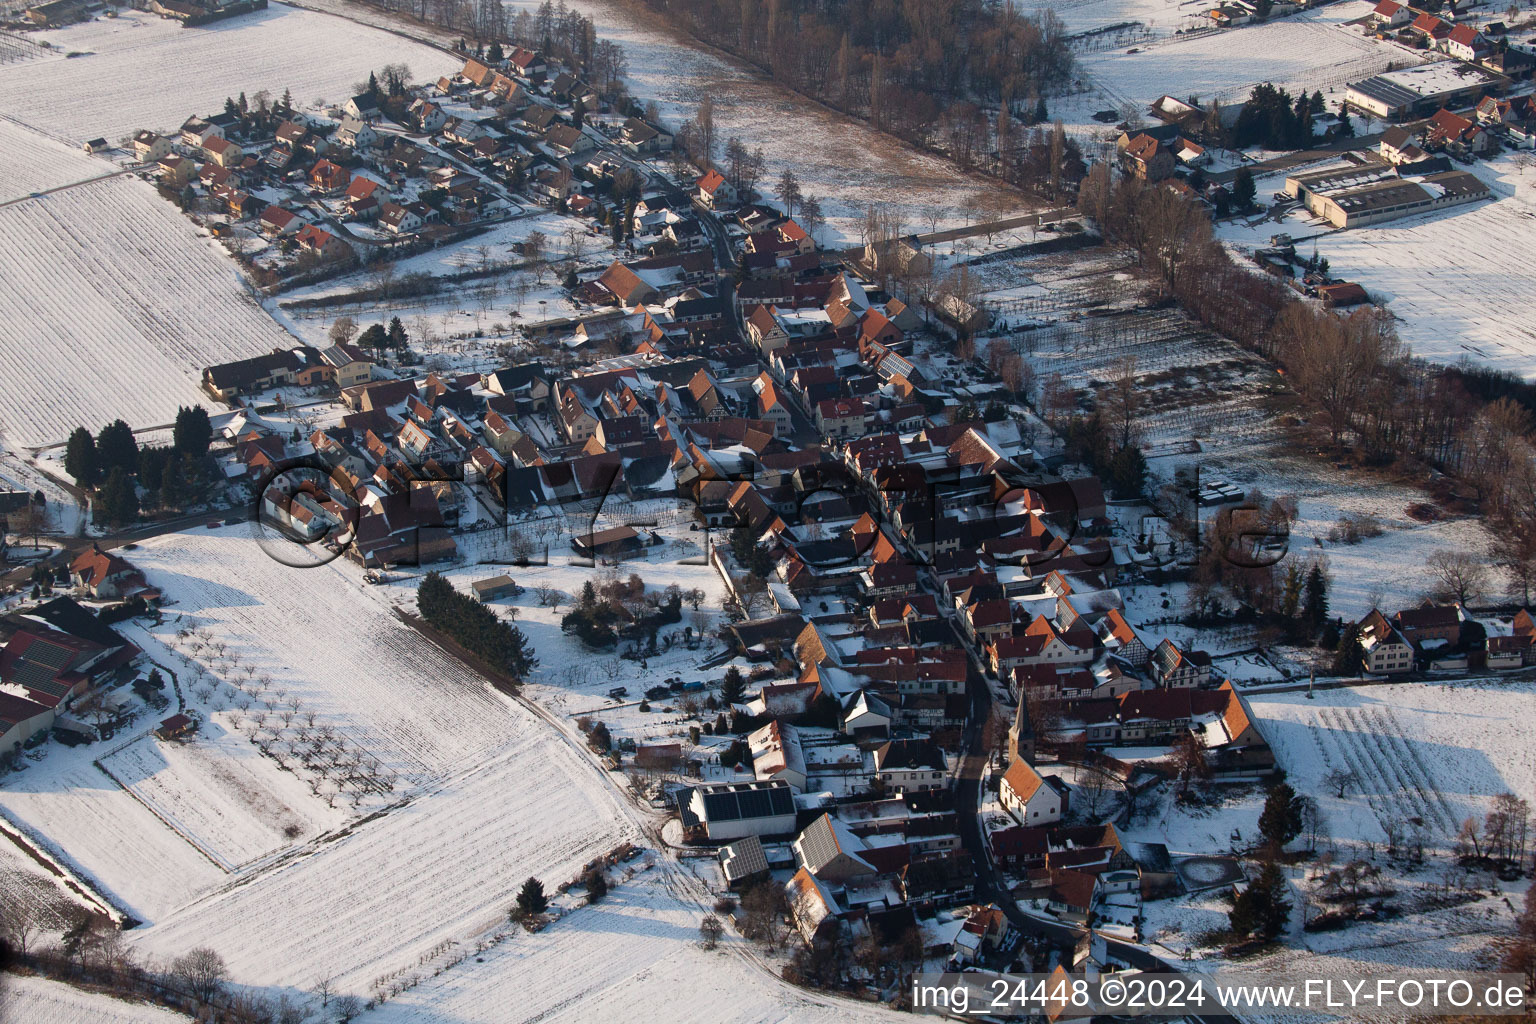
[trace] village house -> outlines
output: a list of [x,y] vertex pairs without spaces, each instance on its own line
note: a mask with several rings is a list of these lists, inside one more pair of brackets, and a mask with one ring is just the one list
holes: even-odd
[[1387,619],[1379,610],[1372,609],[1357,625],[1364,670],[1374,675],[1387,675],[1408,672],[1413,668],[1414,647]]
[[718,170],[712,168],[696,180],[695,196],[707,209],[718,209],[735,205],[739,198],[735,189]]
[[1056,778],[1044,778],[1026,761],[1019,759],[1010,765],[999,784],[999,798],[1002,805],[1022,826],[1042,826],[1060,822],[1067,807],[1067,795]]
[[936,791],[946,787],[948,766],[944,752],[928,740],[902,739],[887,741],[875,751],[875,764],[877,776],[888,792],[908,794]]
[[172,144],[170,139],[149,130],[141,130],[135,134],[132,145],[135,159],[142,163],[150,163],[158,161],[172,152]]

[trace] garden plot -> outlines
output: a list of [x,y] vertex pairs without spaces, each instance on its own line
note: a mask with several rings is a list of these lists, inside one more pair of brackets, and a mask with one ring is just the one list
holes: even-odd
[[[79,897],[65,889],[62,882],[4,835],[0,833],[0,907],[27,907],[40,930],[50,935],[61,932],[67,927],[70,917],[77,909],[87,906]],[[92,904],[88,909],[97,910]]]
[[120,999],[101,993],[84,990],[59,982],[39,977],[6,974],[0,981],[0,1019],[25,1024],[29,1022],[49,1022],[53,1024],[184,1024],[188,1019],[186,1015],[145,1003]]
[[327,805],[307,789],[293,773],[279,770],[274,761],[261,755],[253,744],[212,720],[186,741],[166,742],[147,735],[102,759],[103,766],[117,782],[227,871],[236,871],[264,856],[342,823],[346,812]]
[[1028,359],[1040,381],[1056,374],[1071,389],[1091,389],[1115,378],[1124,366],[1132,366],[1143,401],[1137,423],[1148,458],[1167,454],[1184,455],[1206,448],[1247,450],[1274,437],[1274,428],[1262,402],[1277,380],[1272,370],[1256,357],[1194,324],[1174,310],[1131,312],[1059,322],[1040,329],[1015,333],[1006,342]]
[[[39,34],[57,49],[58,57],[0,66],[0,107],[20,122],[73,144],[101,136],[115,143],[143,127],[162,132],[174,130],[190,115],[217,113],[227,97],[267,91],[274,100],[290,89],[296,107],[320,102],[340,103],[352,94],[352,85],[388,63],[406,63],[417,81],[429,82],[460,67],[461,62],[444,52],[354,22],[275,3],[268,8],[198,30],[184,30],[179,23],[125,8],[114,19],[100,19]],[[80,52],[85,55],[65,60],[64,52]]]
[[44,136],[17,124],[0,114],[0,206],[27,196],[32,192],[116,173],[118,168],[104,160],[86,155],[82,150]]
[[1255,83],[1269,82],[1295,90],[1342,91],[1345,83],[1381,72],[1392,62],[1398,66],[1414,62],[1410,52],[1392,43],[1378,43],[1362,35],[1359,29],[1341,23],[1369,12],[1370,6],[1362,2],[1349,2],[1252,26],[1185,37],[1169,37],[1145,46],[1082,55],[1082,68],[1114,103],[1142,108],[1165,93],[1219,100],[1225,103],[1242,101]]
[[77,424],[98,429],[119,416],[136,428],[171,422],[179,406],[207,402],[196,382],[202,366],[255,355],[293,342],[243,290],[235,267],[144,182],[122,177],[86,184],[0,208],[0,235],[8,241],[0,256],[0,433],[16,444],[32,446],[62,441]]
[[[1317,692],[1310,701],[1304,694],[1250,695],[1249,704],[1297,791],[1313,794],[1321,804],[1337,841],[1383,841],[1388,826],[1422,820],[1431,848],[1447,849],[1460,822],[1470,815],[1481,819],[1493,797],[1505,792],[1528,795],[1536,785],[1536,752],[1529,743],[1527,725],[1536,709],[1536,686],[1492,680],[1438,684],[1392,684]],[[1353,773],[1356,779],[1341,799],[1326,780],[1335,769]]]

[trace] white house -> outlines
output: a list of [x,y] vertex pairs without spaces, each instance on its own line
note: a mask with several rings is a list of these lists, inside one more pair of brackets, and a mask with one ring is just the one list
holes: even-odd
[[349,116],[343,119],[334,135],[334,142],[355,150],[376,146],[379,138],[377,132],[361,118]]
[[944,752],[927,740],[902,739],[888,741],[875,751],[876,774],[889,792],[915,793],[942,789],[946,785],[947,763]]
[[1027,762],[1017,758],[1009,767],[1000,784],[999,795],[1002,806],[1024,826],[1043,826],[1059,822],[1065,812],[1066,802],[1065,797]]

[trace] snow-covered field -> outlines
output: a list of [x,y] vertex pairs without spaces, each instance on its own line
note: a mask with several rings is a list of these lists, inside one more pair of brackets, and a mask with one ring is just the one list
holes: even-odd
[[1354,0],[1260,24],[1187,38],[1169,37],[1147,45],[1082,55],[1082,68],[1114,102],[1142,107],[1164,94],[1232,102],[1244,100],[1253,85],[1264,82],[1311,91],[1336,89],[1341,97],[1344,83],[1380,72],[1393,62],[1400,66],[1414,61],[1408,52],[1395,44],[1375,42],[1341,23],[1368,13],[1371,7],[1360,0]]
[[0,114],[0,207],[36,191],[118,172],[118,168],[105,159],[89,156],[77,147],[72,147],[21,126]]
[[[290,89],[295,105],[344,102],[354,84],[388,63],[407,63],[418,81],[432,81],[461,64],[442,51],[342,19],[272,3],[269,8],[193,30],[183,30],[177,22],[124,8],[115,19],[100,19],[40,34],[57,48],[58,56],[0,67],[0,108],[14,119],[73,145],[100,136],[114,143],[140,129],[174,130],[190,115],[218,112],[226,98],[266,90],[274,100]],[[85,53],[69,60],[65,52]]]
[[201,942],[220,950],[242,982],[307,986],[319,971],[332,971],[360,994],[379,976],[410,965],[446,941],[478,933],[503,917],[517,886],[529,875],[568,878],[589,858],[635,833],[598,768],[556,731],[391,617],[390,600],[411,601],[413,587],[367,587],[351,563],[309,570],[292,569],[268,558],[243,527],[156,537],[135,552],[135,560],[174,603],[159,636],[170,640],[181,626],[195,623],[355,742],[401,776],[395,801],[338,833],[330,833],[165,916],[135,940],[147,951],[170,954]]
[[1332,274],[1360,283],[1396,316],[1400,336],[1411,345],[1415,355],[1450,364],[1464,358],[1530,378],[1536,375],[1536,335],[1524,299],[1536,286],[1536,180],[1524,158],[1508,154],[1470,168],[1494,188],[1495,199],[1366,229],[1339,231],[1318,242],[1319,252],[1329,259]]
[[699,943],[698,923],[706,909],[679,897],[678,885],[659,865],[612,889],[601,903],[576,910],[538,935],[515,934],[504,943],[385,1004],[372,1015],[381,1024],[457,1024],[463,1022],[526,1024],[536,1021],[593,1021],[636,1016],[684,1024],[716,1024],[720,1021],[759,1022],[891,1021],[895,1015],[877,1005],[838,999],[793,988],[754,966],[754,954],[729,930],[719,949],[706,952]]
[[49,744],[43,758],[19,774],[8,776],[0,790],[0,810],[74,871],[141,920],[156,920],[197,893],[219,884],[226,876],[221,870],[89,762],[100,751]]
[[137,428],[171,422],[178,406],[208,401],[196,383],[203,365],[258,354],[293,342],[242,289],[235,266],[147,184],[126,176],[86,184],[0,208],[0,234],[7,242],[0,254],[0,432],[15,444],[36,445],[62,441],[77,424],[96,430],[119,416]]
[[123,1000],[38,977],[25,977],[0,974],[0,1020],[22,1024],[151,1024],[185,1024],[188,1017],[157,1006]]
[[209,722],[186,741],[165,742],[148,735],[102,759],[103,766],[115,779],[224,869],[234,871],[265,855],[342,823],[346,811],[330,806],[311,793],[293,773],[280,770],[274,761],[261,755],[255,745],[218,722]]

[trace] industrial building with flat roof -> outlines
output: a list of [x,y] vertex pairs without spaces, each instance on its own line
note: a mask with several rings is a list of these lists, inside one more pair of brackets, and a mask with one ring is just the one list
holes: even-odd
[[1508,79],[1457,61],[1440,61],[1397,71],[1390,71],[1346,86],[1345,102],[1356,109],[1390,120],[1430,113],[1441,107],[1473,102],[1487,91],[1508,84]]
[[1395,179],[1381,181],[1317,196],[1317,214],[1339,228],[1361,227],[1415,214],[1463,204],[1485,198],[1491,194],[1488,186],[1474,175],[1463,170],[1425,176],[1418,180]]

